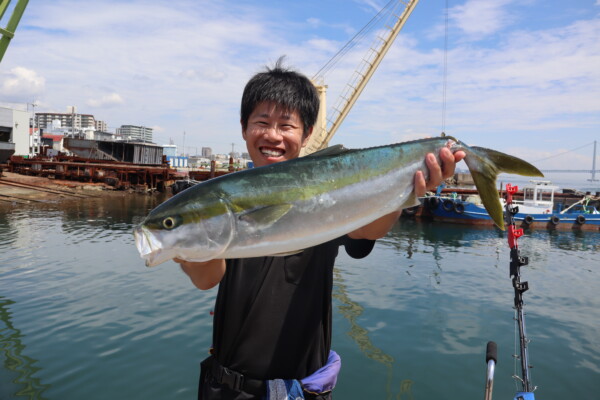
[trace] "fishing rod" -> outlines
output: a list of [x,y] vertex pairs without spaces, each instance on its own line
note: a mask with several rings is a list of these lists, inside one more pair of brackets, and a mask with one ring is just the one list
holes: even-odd
[[[513,206],[512,197],[517,191],[519,187],[506,184],[505,207],[505,224],[507,228],[508,236],[508,242],[510,249],[510,275],[514,291],[514,307],[516,311],[516,320],[518,324],[520,353],[512,356],[520,360],[521,372],[521,377],[515,374],[513,377],[521,382],[522,390],[514,395],[514,400],[535,400],[533,392],[536,388],[532,385],[529,370],[532,367],[529,365],[528,346],[529,340],[526,333],[523,297],[523,293],[529,289],[528,282],[521,281],[520,267],[528,264],[528,257],[521,256],[517,239],[523,235],[523,229],[517,229],[514,218],[514,216],[518,211],[518,206]],[[497,350],[496,343],[492,342],[488,342],[486,356],[486,362],[488,366],[486,381],[485,400],[492,400],[493,377],[495,366],[497,359],[496,354]]]

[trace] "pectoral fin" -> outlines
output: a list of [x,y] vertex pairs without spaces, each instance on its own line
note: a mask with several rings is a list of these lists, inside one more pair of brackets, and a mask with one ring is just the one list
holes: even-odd
[[269,256],[287,256],[302,253],[300,252],[305,251],[302,249],[300,250],[299,250],[288,252],[278,253],[272,254]]
[[248,223],[254,226],[258,229],[263,229],[272,225],[289,212],[292,207],[292,204],[284,204],[280,205],[275,205],[256,208],[244,213],[238,217],[240,220]]
[[343,154],[349,151],[350,150],[346,148],[342,145],[340,144],[332,146],[331,146],[321,150],[317,151],[306,156],[307,157],[332,156]]

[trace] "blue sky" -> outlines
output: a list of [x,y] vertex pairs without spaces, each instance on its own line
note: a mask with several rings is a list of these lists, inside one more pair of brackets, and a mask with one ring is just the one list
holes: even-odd
[[[153,126],[156,142],[166,145],[170,140],[193,155],[205,145],[217,152],[245,149],[239,126],[239,101],[244,84],[252,75],[285,54],[289,65],[311,77],[388,2],[377,0],[232,1],[66,0],[49,1],[31,0],[0,68],[0,105],[25,109],[27,103],[37,102],[36,111],[63,112],[71,105],[108,123],[111,130],[123,124]],[[568,152],[600,138],[600,0],[484,0],[448,1],[447,97],[445,131],[468,143],[492,148],[534,161],[540,168],[591,168],[592,145]],[[332,141],[351,147],[367,147],[438,135],[442,129],[442,118],[445,0],[421,0],[350,114]],[[324,80],[328,87],[328,105],[333,105],[374,39],[370,37],[353,49]]]

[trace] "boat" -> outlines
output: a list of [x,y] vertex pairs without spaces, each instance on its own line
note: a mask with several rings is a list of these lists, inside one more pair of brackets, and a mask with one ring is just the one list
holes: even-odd
[[[585,195],[578,201],[568,207],[564,207],[562,203],[555,202],[555,193],[559,188],[548,181],[533,181],[523,188],[523,199],[519,201],[513,200],[518,209],[514,217],[516,223],[524,228],[567,229],[574,229],[594,231],[600,231],[600,211],[594,206],[589,203],[597,199],[590,195]],[[433,196],[421,198],[422,204],[435,221],[479,225],[493,225],[493,221],[481,203],[479,196],[475,195],[468,196],[464,199],[456,194],[452,194],[443,196],[438,193]],[[505,200],[501,197],[500,200],[504,207]]]

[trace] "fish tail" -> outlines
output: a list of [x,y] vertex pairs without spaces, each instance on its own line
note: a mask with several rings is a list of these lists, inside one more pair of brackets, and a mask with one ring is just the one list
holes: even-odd
[[464,147],[467,154],[464,160],[468,166],[484,206],[487,211],[494,222],[500,229],[504,230],[504,222],[502,206],[500,202],[499,195],[496,185],[496,181],[497,175],[501,172],[526,176],[539,177],[543,177],[543,175],[536,167],[521,159],[493,150],[480,147]]

